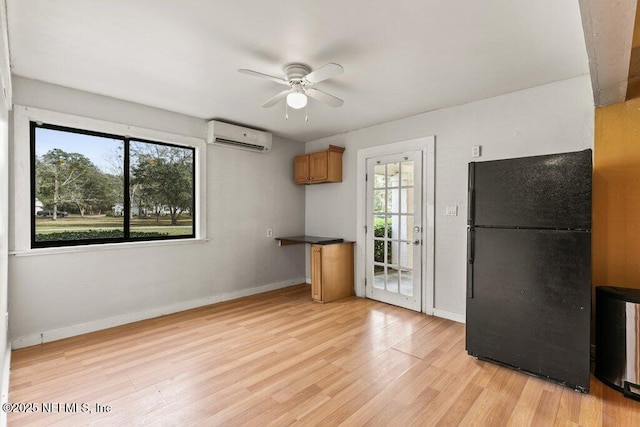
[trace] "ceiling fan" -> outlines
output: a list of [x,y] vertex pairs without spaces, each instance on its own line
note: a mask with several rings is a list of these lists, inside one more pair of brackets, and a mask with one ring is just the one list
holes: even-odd
[[308,102],[308,96],[332,107],[339,107],[343,105],[343,100],[316,88],[312,86],[322,81],[343,73],[344,69],[341,65],[334,63],[329,63],[314,71],[304,64],[292,63],[283,68],[285,76],[284,78],[277,77],[247,69],[239,69],[238,72],[256,77],[268,79],[277,83],[288,86],[288,88],[282,91],[266,101],[262,106],[266,108],[274,106],[286,98],[286,106],[296,109],[304,108]]

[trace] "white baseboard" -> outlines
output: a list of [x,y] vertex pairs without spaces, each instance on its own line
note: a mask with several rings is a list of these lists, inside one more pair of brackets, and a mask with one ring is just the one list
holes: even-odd
[[298,278],[289,280],[241,290],[178,303],[171,305],[134,313],[108,318],[50,330],[15,338],[12,341],[12,348],[16,349],[40,344],[83,334],[138,321],[153,318],[186,310],[252,295],[296,285],[305,282],[305,278]]
[[311,278],[305,278],[305,283],[307,284],[311,284]]
[[[0,395],[0,402],[3,404],[8,402],[9,383],[10,371],[11,352],[12,348],[10,342],[7,342],[6,349],[3,360],[1,368],[2,368],[2,381]],[[7,413],[4,411],[0,411],[0,426],[7,426]]]
[[466,323],[466,318],[465,314],[461,314],[434,308],[433,311],[433,315],[437,317],[443,318],[454,321],[460,323]]

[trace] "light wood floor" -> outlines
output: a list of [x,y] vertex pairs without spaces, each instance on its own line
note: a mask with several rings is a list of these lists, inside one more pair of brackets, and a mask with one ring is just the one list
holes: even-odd
[[[301,285],[16,351],[12,355],[9,401],[27,403],[56,403],[77,404],[78,412],[86,402],[91,413],[9,413],[9,425],[86,425],[278,425],[432,425],[529,425],[640,426],[640,405],[592,378],[589,396],[469,356],[464,351],[464,325],[355,297],[323,305],[311,302],[309,286]],[[112,407],[109,413],[95,413],[95,403]]]

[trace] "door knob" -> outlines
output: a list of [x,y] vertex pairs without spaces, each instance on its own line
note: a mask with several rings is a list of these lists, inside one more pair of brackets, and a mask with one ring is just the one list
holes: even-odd
[[420,245],[421,243],[421,241],[417,239],[412,242],[416,245]]

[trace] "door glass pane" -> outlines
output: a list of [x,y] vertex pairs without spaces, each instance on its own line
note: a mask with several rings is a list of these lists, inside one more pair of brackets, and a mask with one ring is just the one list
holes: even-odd
[[398,265],[399,261],[399,249],[398,242],[396,241],[390,241],[392,242],[388,242],[388,251],[389,251],[387,259],[388,264],[397,265]]
[[413,240],[413,216],[409,215],[402,215],[400,218],[400,240]]
[[373,284],[374,288],[380,289],[384,289],[385,287],[385,267],[383,266],[378,265],[374,265],[374,271]]
[[400,194],[398,189],[388,189],[387,192],[387,213],[400,213],[400,202],[399,198]]
[[387,187],[399,187],[400,181],[400,163],[390,163],[386,165],[387,167]]
[[414,161],[406,161],[401,163],[401,186],[414,186]]
[[391,215],[387,217],[387,237],[398,240],[400,237],[400,224],[398,215]]
[[385,237],[385,231],[386,225],[385,218],[387,218],[383,215],[375,215],[374,218],[374,222],[373,226],[374,230],[374,237],[378,237],[381,238]]
[[409,296],[413,296],[413,275],[412,271],[404,269],[400,271],[400,293]]
[[374,184],[374,188],[384,188],[386,185],[386,169],[384,164],[379,164],[374,166],[374,178],[373,182]]
[[414,193],[414,188],[403,188],[401,191],[401,213],[413,213]]
[[397,268],[387,267],[387,283],[386,290],[390,292],[399,293],[399,271]]
[[402,267],[413,268],[413,243],[403,242],[399,242],[399,265]]
[[374,190],[373,205],[373,214],[381,213],[385,213],[386,205],[386,190],[382,189],[383,190]]
[[384,263],[385,261],[385,244],[384,240],[376,239],[374,239],[374,262],[380,263]]

